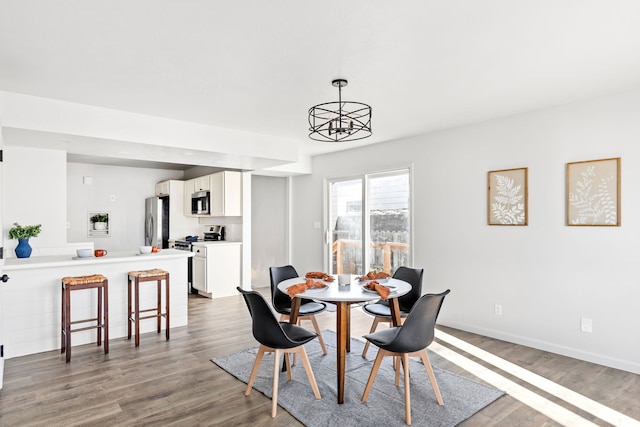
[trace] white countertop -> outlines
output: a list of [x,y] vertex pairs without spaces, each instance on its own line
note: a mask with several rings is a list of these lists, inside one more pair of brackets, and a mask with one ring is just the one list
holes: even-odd
[[240,245],[243,243],[239,241],[228,241],[224,240],[226,241],[202,241],[194,242],[193,241],[192,246],[203,247],[201,246],[216,245]]
[[194,257],[193,253],[189,251],[184,251],[173,249],[164,249],[157,253],[145,254],[140,254],[136,251],[131,251],[109,252],[106,256],[100,257],[78,258],[74,256],[66,255],[46,256],[23,258],[8,258],[4,260],[3,271],[9,271],[57,266],[74,266],[90,264],[99,264],[140,261],[146,259],[163,259],[181,257]]

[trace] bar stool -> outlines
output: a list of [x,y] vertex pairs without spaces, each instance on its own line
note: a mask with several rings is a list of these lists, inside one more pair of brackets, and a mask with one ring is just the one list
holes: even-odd
[[[63,277],[61,281],[62,286],[61,333],[61,353],[66,353],[66,363],[69,363],[71,358],[71,333],[92,329],[97,329],[97,345],[101,347],[102,341],[102,333],[104,329],[104,351],[107,355],[109,351],[108,342],[109,337],[108,332],[108,281],[106,277],[100,274],[95,274],[88,276]],[[89,319],[71,321],[71,291],[87,289],[93,289],[97,289],[97,317]],[[77,328],[72,330],[71,325],[80,323],[95,322],[95,325]]]
[[[164,317],[166,324],[165,326],[166,340],[170,339],[170,287],[169,272],[159,269],[150,269],[152,270],[132,271],[128,272],[128,339],[131,339],[132,333],[132,323],[135,323],[135,347],[139,346],[140,329],[139,324],[140,320],[151,318],[157,318],[157,332],[161,333],[161,318]],[[155,282],[157,283],[157,302],[156,307],[147,309],[140,309],[139,292],[139,287],[141,282]],[[165,283],[165,313],[162,312],[161,302],[162,298],[161,283],[164,279]],[[132,311],[132,285],[135,287],[134,292],[134,306]],[[141,317],[140,314],[147,312],[154,312],[156,313]]]

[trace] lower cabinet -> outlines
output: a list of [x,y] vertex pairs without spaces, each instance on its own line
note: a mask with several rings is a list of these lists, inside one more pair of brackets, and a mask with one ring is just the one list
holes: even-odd
[[222,242],[218,243],[210,243],[194,244],[192,249],[194,253],[193,262],[193,287],[198,290],[199,294],[211,298],[216,298],[237,295],[236,287],[241,285],[241,243],[237,242],[230,243]]

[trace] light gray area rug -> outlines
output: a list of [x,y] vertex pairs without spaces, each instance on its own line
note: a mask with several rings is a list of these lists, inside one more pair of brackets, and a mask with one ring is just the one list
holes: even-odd
[[[360,402],[377,350],[371,346],[365,360],[361,356],[364,343],[353,338],[351,342],[351,352],[347,354],[344,404],[337,404],[336,347],[336,334],[332,331],[322,332],[329,354],[323,355],[317,339],[305,345],[322,398],[316,401],[300,359],[293,368],[293,380],[288,382],[286,372],[279,372],[278,404],[306,426],[405,426],[403,375],[398,388],[394,384],[395,375],[392,365],[392,358],[385,357],[366,403]],[[503,391],[462,377],[442,369],[436,368],[438,356],[429,351],[430,357],[445,405],[439,407],[424,367],[417,359],[410,361],[412,426],[455,426],[503,395]],[[251,349],[211,359],[216,364],[243,382],[247,383],[258,348]],[[272,393],[273,354],[265,354],[251,393],[258,391],[269,397]]]

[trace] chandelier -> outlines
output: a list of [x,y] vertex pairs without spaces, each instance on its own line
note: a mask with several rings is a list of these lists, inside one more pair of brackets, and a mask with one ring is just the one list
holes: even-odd
[[341,92],[342,87],[347,86],[348,82],[344,79],[336,79],[331,82],[334,87],[338,87],[339,96],[337,102],[329,102],[316,105],[309,109],[309,136],[312,140],[327,142],[338,142],[359,140],[371,136],[371,122],[372,108],[368,105],[363,103],[350,101],[342,101]]

